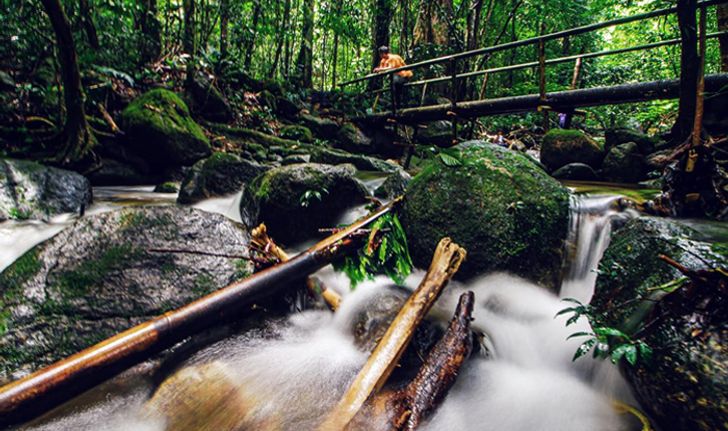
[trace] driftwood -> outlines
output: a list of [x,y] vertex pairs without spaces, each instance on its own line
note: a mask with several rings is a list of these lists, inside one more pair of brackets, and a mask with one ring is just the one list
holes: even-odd
[[450,279],[458,270],[466,255],[466,251],[448,238],[444,238],[437,246],[429,270],[417,289],[405,303],[366,363],[338,404],[330,413],[319,428],[319,431],[343,431],[364,406],[368,399],[380,390],[397,364],[418,325],[420,324]]
[[380,425],[382,429],[386,428],[389,431],[411,431],[418,428],[444,400],[455,380],[461,367],[472,351],[473,347],[473,334],[470,327],[475,294],[468,292],[461,295],[457,308],[446,332],[428,355],[415,378],[401,390],[380,393],[368,402],[366,407],[360,411],[347,428],[347,431],[367,430],[372,420],[378,421],[385,417],[386,425]]
[[[251,243],[258,251],[274,257],[279,262],[285,262],[290,260],[290,256],[272,240],[267,233],[267,228],[265,224],[261,224],[252,231],[252,238]],[[313,295],[321,295],[324,301],[332,311],[336,311],[341,303],[342,297],[336,292],[327,288],[319,278],[310,275],[306,280],[306,286]],[[339,230],[333,232],[337,233]]]
[[238,317],[244,308],[265,297],[276,295],[288,287],[288,283],[306,276],[328,264],[335,258],[354,245],[351,234],[391,211],[394,202],[355,222],[347,229],[329,237],[288,261],[262,271],[199,299],[175,311],[171,311],[125,331],[69,357],[0,388],[0,427],[23,422],[37,416],[158,352],[193,334],[228,318]]

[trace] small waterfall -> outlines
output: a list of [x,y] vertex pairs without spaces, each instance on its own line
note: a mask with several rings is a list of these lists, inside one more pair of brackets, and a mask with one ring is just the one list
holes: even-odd
[[635,211],[622,209],[622,197],[614,195],[572,195],[569,236],[567,240],[568,254],[566,271],[560,292],[561,298],[574,298],[584,303],[590,302],[597,276],[597,269],[604,252],[608,246],[612,228],[615,223],[623,222],[635,216]]

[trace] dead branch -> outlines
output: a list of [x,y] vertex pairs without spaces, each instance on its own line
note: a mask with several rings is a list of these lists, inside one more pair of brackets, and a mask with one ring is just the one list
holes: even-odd
[[364,406],[369,397],[379,391],[393,371],[417,327],[422,321],[450,279],[458,270],[466,255],[466,251],[449,238],[443,238],[438,245],[429,269],[425,277],[417,289],[409,298],[393,321],[364,366],[338,404],[331,412],[319,428],[319,431],[342,431]]

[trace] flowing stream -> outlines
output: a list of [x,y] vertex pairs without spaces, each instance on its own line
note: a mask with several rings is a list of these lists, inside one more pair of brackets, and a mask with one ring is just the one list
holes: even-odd
[[[559,296],[529,282],[505,273],[491,274],[465,284],[452,282],[430,316],[444,325],[454,311],[459,293],[469,290],[475,292],[474,327],[486,334],[487,355],[482,353],[467,362],[448,396],[424,430],[640,430],[636,418],[614,412],[613,400],[635,405],[625,382],[613,364],[585,357],[573,362],[573,354],[583,339],[565,340],[571,333],[590,330],[585,318],[565,328],[566,316],[554,316],[568,305],[560,299],[569,296],[587,302],[593,293],[596,267],[609,241],[611,225],[632,215],[620,210],[616,196],[576,196],[573,201],[570,234],[571,254]],[[318,274],[325,284],[345,296],[341,309],[334,314],[327,311],[304,311],[210,345],[189,358],[183,366],[201,367],[211,363],[215,374],[225,376],[205,386],[204,379],[192,390],[199,396],[209,391],[194,416],[215,423],[240,416],[250,430],[313,430],[350,383],[368,356],[355,347],[351,329],[357,314],[378,298],[377,293],[393,284],[381,277],[350,290],[347,277],[324,268]],[[35,430],[165,430],[164,420],[150,416],[143,407],[155,386],[146,378],[130,378],[120,383],[102,385],[43,420],[24,428]],[[4,267],[30,247],[71,224],[73,217],[63,217],[48,223],[8,223],[0,225],[1,250],[0,267]],[[88,212],[92,213],[140,203],[171,204],[175,196],[151,194],[149,189],[94,189],[97,202]],[[200,208],[236,217],[239,195],[199,203]],[[232,405],[228,396],[224,408],[206,409],[217,393],[224,392],[229,385],[241,402]],[[408,278],[405,288],[414,289],[425,273],[418,270]],[[190,409],[189,402],[171,408]],[[379,429],[374,420],[370,429]]]

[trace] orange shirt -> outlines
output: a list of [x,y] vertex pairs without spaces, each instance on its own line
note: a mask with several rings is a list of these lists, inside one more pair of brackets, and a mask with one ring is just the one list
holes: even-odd
[[[382,59],[379,66],[381,68],[387,68],[392,69],[402,67],[407,65],[399,55],[393,54],[389,54],[388,59]],[[410,70],[405,70],[395,73],[404,78],[410,79],[413,75],[413,72]]]

